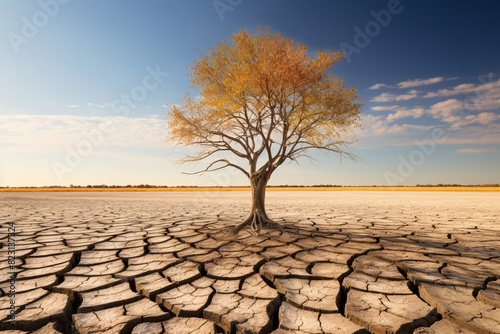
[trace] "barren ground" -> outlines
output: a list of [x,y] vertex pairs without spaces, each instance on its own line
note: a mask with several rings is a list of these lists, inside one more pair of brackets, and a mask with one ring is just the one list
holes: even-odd
[[[283,225],[283,231],[266,231],[257,237],[246,231],[232,236],[229,229],[243,219],[249,206],[249,192],[135,193],[0,193],[0,200],[0,333],[13,333],[235,333],[500,333],[500,193],[444,192],[302,192],[268,192],[268,214]],[[9,297],[11,275],[8,262],[8,222],[15,222],[16,281],[14,298]],[[9,321],[10,305],[14,301],[17,314],[15,328]]]

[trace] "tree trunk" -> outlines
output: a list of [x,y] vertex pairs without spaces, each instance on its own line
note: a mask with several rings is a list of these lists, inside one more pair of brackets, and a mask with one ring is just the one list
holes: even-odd
[[249,225],[255,234],[256,233],[265,227],[275,227],[279,225],[268,217],[265,208],[265,194],[268,181],[270,178],[270,173],[262,173],[258,174],[253,174],[250,178],[250,182],[252,194],[252,203],[250,212],[243,222],[234,229],[234,233]]
[[248,217],[257,214],[258,217],[267,218],[267,215],[265,209],[265,195],[267,184],[268,178],[264,175],[260,175],[250,180],[251,185],[252,197],[252,203],[251,210]]

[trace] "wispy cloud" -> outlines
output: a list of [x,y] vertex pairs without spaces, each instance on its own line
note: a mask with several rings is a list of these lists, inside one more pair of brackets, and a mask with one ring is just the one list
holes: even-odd
[[418,91],[416,90],[411,90],[406,93],[402,94],[396,96],[395,100],[398,101],[405,101],[416,98],[418,95]]
[[447,134],[446,138],[439,139],[435,143],[446,145],[500,145],[500,123],[491,123],[486,125],[476,124],[472,124],[462,128],[442,127],[446,130]]
[[447,122],[453,122],[456,117],[460,117],[459,111],[464,109],[464,105],[463,102],[456,99],[449,99],[444,101],[433,104],[429,109],[429,114],[435,118]]
[[410,146],[415,145],[415,141],[432,137],[429,131],[439,128],[446,133],[446,137],[436,140],[436,143],[442,145],[500,145],[500,123],[496,122],[486,122],[487,115],[482,115],[477,118],[470,118],[462,123],[464,125],[459,127],[455,126],[451,123],[423,124],[403,124],[392,122],[382,115],[366,115],[362,121],[362,128],[358,133],[360,140],[366,141],[369,145],[384,146]]
[[10,116],[0,115],[0,152],[56,152],[63,150],[66,146],[77,145],[80,141],[92,139],[99,142],[99,146],[107,146],[128,148],[133,147],[156,147],[165,146],[167,130],[165,120],[154,118],[101,117],[93,116],[49,115],[16,115]]
[[500,151],[498,149],[488,148],[461,148],[456,150],[456,153],[463,154],[475,154],[492,153],[496,153]]
[[403,108],[391,114],[387,116],[387,121],[391,122],[397,120],[410,117],[415,118],[419,118],[426,114],[426,110],[423,108],[416,107],[418,108],[409,109]]
[[418,96],[418,91],[416,90],[410,90],[405,93],[401,94],[383,93],[371,99],[372,102],[386,102],[401,101],[405,101],[419,97]]
[[489,82],[493,82],[493,78],[498,75],[497,74],[493,72],[489,72],[489,73],[482,75],[481,75],[478,77],[480,81],[480,82],[485,83]]
[[[416,135],[423,131],[427,131],[431,130],[436,127],[433,125],[402,124],[392,124],[388,121],[386,117],[382,116],[366,115],[362,121],[362,131],[358,134],[362,138],[385,137],[389,135],[403,135],[407,136]],[[401,143],[392,141],[392,139],[388,139],[391,141],[391,145],[400,145]]]
[[497,81],[493,81],[480,84],[476,84],[468,83],[457,85],[450,89],[443,89],[432,92],[429,92],[423,96],[424,98],[447,97],[464,94],[477,93],[497,92],[498,93],[500,86],[500,80],[495,80]]
[[391,106],[377,106],[371,107],[371,110],[376,111],[391,111],[398,110],[400,107],[397,105],[393,105]]
[[372,102],[390,102],[395,100],[395,95],[390,93],[383,93],[371,99]]
[[101,104],[90,102],[89,101],[88,106],[92,107],[101,108],[111,108],[112,104],[110,103],[103,103]]
[[[429,92],[425,94],[416,90],[410,90],[403,94],[383,93],[373,98],[372,101],[379,102],[407,101],[413,99],[429,97],[442,97],[463,94],[470,94],[465,98],[450,98],[434,103],[427,107],[414,106],[416,107],[392,105],[382,106],[378,105],[371,108],[374,111],[389,111],[390,113],[385,117],[385,121],[390,123],[407,118],[411,118],[416,119],[427,115],[440,122],[436,124],[442,126],[444,122],[450,130],[462,129],[472,125],[487,126],[500,120],[500,80],[486,82],[483,79],[483,83],[477,84],[473,84],[469,83],[457,85],[450,89],[439,90],[435,92]],[[441,77],[421,80],[420,81],[434,82],[455,79],[453,78],[445,79]],[[415,80],[402,81],[406,86],[416,84]],[[491,74],[488,79],[492,80]]]
[[425,86],[434,84],[446,81],[458,79],[458,77],[447,78],[441,77],[433,77],[435,78],[421,79],[416,79],[403,81],[397,84],[397,87],[403,89],[421,86]]
[[500,115],[492,112],[469,113],[469,111],[473,111],[470,103],[466,103],[456,99],[450,99],[433,104],[427,109],[422,107],[406,108],[404,107],[396,109],[391,106],[390,110],[395,112],[389,114],[386,118],[387,122],[394,122],[394,121],[406,118],[412,118],[416,119],[426,115],[428,115],[437,120],[446,123],[454,129],[473,124],[478,124],[485,125],[500,120]]
[[470,99],[469,98],[466,102],[468,110],[479,111],[498,109],[500,109],[500,81],[496,81],[495,84],[489,83],[482,86],[486,86],[486,89],[480,88],[475,96]]
[[451,89],[443,89],[433,92],[429,92],[423,96],[426,98],[443,97],[448,97],[450,96],[462,94],[473,93],[477,91],[478,87],[478,85],[472,84],[461,84],[456,86]]
[[434,78],[420,79],[416,79],[406,80],[398,83],[395,87],[382,83],[377,83],[369,87],[370,90],[377,90],[383,88],[393,88],[406,89],[410,88],[430,85],[435,84],[442,82],[447,81],[458,79],[458,77],[452,77],[448,78],[442,77],[432,77]]
[[[458,85],[448,90],[440,90],[442,96],[452,93],[463,92],[475,93],[464,98],[450,98],[425,106],[412,106],[407,103],[403,105],[377,105],[370,108],[374,112],[385,111],[389,114],[381,115],[366,115],[363,120],[363,132],[359,133],[360,138],[369,138],[369,142],[381,145],[413,145],[415,140],[429,135],[428,130],[435,128],[439,128],[447,134],[444,138],[437,140],[437,144],[450,145],[500,145],[500,80],[489,82],[484,82],[480,84],[466,84]],[[421,91],[410,90],[403,94],[384,93],[372,99],[379,102],[406,101],[416,95],[419,103],[427,104]],[[420,120],[411,122],[407,119]]]
[[68,108],[76,108],[80,107],[80,105],[74,104],[65,104],[64,106]]
[[490,112],[482,112],[478,114],[476,114],[468,115],[464,117],[464,120],[460,123],[462,127],[463,126],[476,123],[483,125],[487,125],[498,120],[500,120],[500,115]]
[[389,87],[385,84],[381,83],[376,83],[378,84],[375,84],[369,87],[370,90],[377,90],[385,87]]

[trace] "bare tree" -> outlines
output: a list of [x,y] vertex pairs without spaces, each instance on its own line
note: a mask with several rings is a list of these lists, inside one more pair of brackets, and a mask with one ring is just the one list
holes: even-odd
[[264,227],[280,226],[267,216],[265,208],[265,193],[268,182],[274,171],[286,161],[296,161],[299,157],[306,156],[309,149],[319,149],[353,157],[341,148],[355,140],[352,128],[358,126],[361,107],[357,102],[356,88],[347,88],[340,77],[334,76],[333,67],[344,55],[340,52],[318,52],[316,57],[309,57],[307,47],[281,35],[259,30],[257,36],[245,31],[232,35],[232,43],[222,42],[192,65],[192,84],[202,92],[197,100],[187,96],[180,105],[171,107],[168,124],[171,138],[182,145],[198,145],[201,149],[197,154],[186,158],[187,163],[210,159],[208,166],[197,173],[214,171],[229,167],[237,169],[249,179],[252,193],[252,206],[246,219],[236,227],[235,231],[249,225],[255,233]]

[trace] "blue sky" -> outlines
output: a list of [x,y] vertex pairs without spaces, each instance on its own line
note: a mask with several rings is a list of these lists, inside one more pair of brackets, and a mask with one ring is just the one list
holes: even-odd
[[190,177],[181,173],[203,167],[182,165],[177,162],[188,150],[166,141],[166,103],[179,103],[185,94],[198,94],[190,87],[188,66],[208,49],[242,29],[256,31],[258,26],[268,27],[309,46],[312,55],[318,50],[344,50],[347,58],[335,70],[350,85],[356,85],[363,102],[363,127],[357,131],[359,141],[349,149],[360,158],[355,162],[318,152],[313,153],[314,161],[306,160],[281,166],[272,177],[270,184],[404,185],[448,183],[473,184],[500,183],[500,43],[500,3],[495,1],[385,1],[201,0],[195,1],[65,0],[13,1],[0,0],[0,186],[85,185],[89,184],[228,185],[246,185],[245,177],[229,171]]

